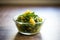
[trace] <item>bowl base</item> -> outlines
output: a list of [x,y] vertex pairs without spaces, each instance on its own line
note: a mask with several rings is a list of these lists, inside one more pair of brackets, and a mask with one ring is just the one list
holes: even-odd
[[19,32],[20,33],[24,35],[34,35],[39,33],[40,32],[36,33],[29,33]]

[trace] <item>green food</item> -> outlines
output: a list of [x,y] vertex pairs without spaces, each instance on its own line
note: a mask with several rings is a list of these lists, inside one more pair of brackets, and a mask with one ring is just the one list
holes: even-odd
[[[20,23],[17,23],[16,24],[19,31],[27,33],[34,33],[39,32],[40,28],[40,27],[42,23],[38,23],[41,22],[42,22],[42,18],[41,18],[33,12],[32,12],[28,10],[29,11],[27,11],[21,15],[18,16],[16,21]],[[19,24],[21,23],[22,23],[23,24]],[[27,24],[24,24],[25,23]]]

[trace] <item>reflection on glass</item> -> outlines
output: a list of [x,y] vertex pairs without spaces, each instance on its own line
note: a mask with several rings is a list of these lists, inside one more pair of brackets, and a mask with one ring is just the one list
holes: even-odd
[[33,35],[27,36],[29,35],[23,35],[19,33],[17,33],[14,39],[15,40],[42,40],[41,35],[40,33],[36,34],[37,35]]

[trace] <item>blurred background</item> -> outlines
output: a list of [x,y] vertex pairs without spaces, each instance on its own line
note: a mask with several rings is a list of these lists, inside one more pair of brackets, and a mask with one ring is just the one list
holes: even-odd
[[[60,0],[0,0],[0,40],[60,40]],[[41,17],[44,17],[45,19],[45,21],[42,26],[40,30],[40,33],[36,35],[30,36],[26,36],[18,33],[17,27],[16,26],[13,20],[14,16],[15,16],[22,13],[26,11],[27,9],[33,11],[38,15]]]
[[1,4],[6,5],[60,5],[60,0],[0,0],[0,5],[3,5]]

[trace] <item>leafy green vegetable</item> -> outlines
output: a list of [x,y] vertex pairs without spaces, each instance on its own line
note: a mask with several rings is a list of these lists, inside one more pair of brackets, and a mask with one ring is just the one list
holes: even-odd
[[[16,24],[18,28],[18,30],[26,33],[33,33],[38,32],[41,25],[41,24],[37,22],[42,22],[42,18],[41,18],[33,12],[30,12],[28,11],[23,14],[18,16],[18,17],[16,21],[24,23],[29,23],[27,24],[20,24],[18,23]],[[36,25],[36,23],[37,23],[37,24]]]

